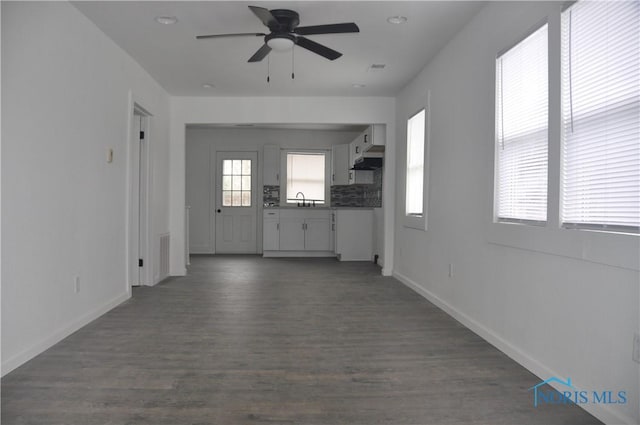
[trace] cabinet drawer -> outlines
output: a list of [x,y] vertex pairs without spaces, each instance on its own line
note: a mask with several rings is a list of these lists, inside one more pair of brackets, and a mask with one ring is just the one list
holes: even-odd
[[266,219],[274,219],[278,220],[280,216],[280,211],[278,210],[270,209],[267,209],[263,210],[263,218]]

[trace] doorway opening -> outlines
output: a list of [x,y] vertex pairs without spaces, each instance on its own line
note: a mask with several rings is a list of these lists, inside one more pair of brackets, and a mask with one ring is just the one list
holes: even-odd
[[129,153],[129,187],[130,197],[129,202],[128,263],[128,287],[134,286],[151,285],[149,272],[152,268],[149,246],[149,184],[150,156],[149,131],[151,115],[138,104],[134,103],[131,117]]

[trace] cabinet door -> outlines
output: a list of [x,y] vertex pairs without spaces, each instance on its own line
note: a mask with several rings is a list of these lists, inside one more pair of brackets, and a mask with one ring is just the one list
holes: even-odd
[[279,250],[279,221],[271,219],[265,219],[263,223],[263,251],[275,250]]
[[358,159],[362,157],[363,155],[362,141],[362,137],[358,136],[350,145],[350,169],[356,161]]
[[343,145],[336,145],[332,147],[332,176],[331,185],[345,185],[349,184],[349,144]]
[[329,218],[324,219],[307,218],[305,221],[306,226],[305,239],[305,250],[310,251],[332,251],[331,242],[331,223]]
[[300,218],[282,217],[280,219],[279,244],[279,249],[286,251],[297,251],[305,249],[305,240],[304,219]]
[[360,137],[362,149],[363,152],[367,152],[373,143],[372,138],[372,126],[370,126],[358,137]]
[[340,261],[371,261],[373,254],[373,210],[336,210],[336,231],[335,252],[340,255]]
[[263,155],[263,185],[279,185],[279,180],[280,150],[277,145],[265,145]]

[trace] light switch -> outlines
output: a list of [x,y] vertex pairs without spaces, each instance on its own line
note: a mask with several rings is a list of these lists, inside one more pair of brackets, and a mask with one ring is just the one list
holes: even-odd
[[113,149],[111,148],[110,147],[107,151],[107,163],[112,163],[113,161]]

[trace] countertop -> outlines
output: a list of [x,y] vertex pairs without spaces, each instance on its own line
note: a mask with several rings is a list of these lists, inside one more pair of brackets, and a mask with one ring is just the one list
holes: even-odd
[[372,210],[376,208],[372,207],[307,207],[285,206],[271,206],[269,207],[263,207],[264,210],[278,210],[282,209],[303,210],[307,211],[318,210]]

